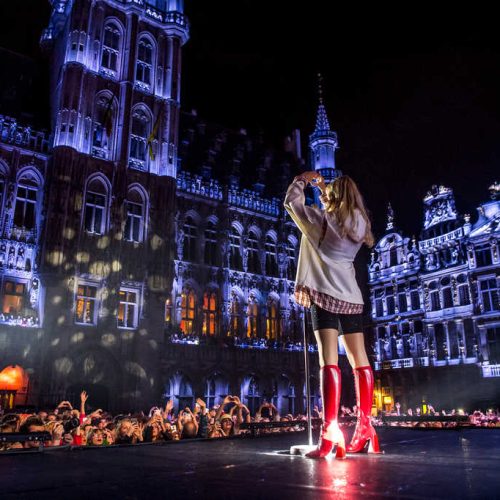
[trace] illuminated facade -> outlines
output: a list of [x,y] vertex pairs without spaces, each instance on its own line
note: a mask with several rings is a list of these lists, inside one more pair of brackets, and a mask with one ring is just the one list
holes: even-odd
[[[293,301],[293,281],[299,235],[280,202],[291,176],[303,169],[298,131],[281,152],[266,148],[261,138],[206,125],[192,113],[180,114],[181,49],[190,35],[181,0],[160,0],[148,3],[137,0],[52,0],[53,12],[40,43],[51,59],[51,138],[18,125],[14,120],[2,116],[0,149],[1,265],[0,365],[21,365],[29,377],[29,402],[50,405],[64,398],[74,399],[83,387],[92,395],[94,405],[119,410],[147,407],[171,396],[179,407],[201,395],[212,405],[227,393],[238,394],[253,409],[265,398],[274,401],[283,413],[303,411],[302,312]],[[331,163],[336,146],[322,102],[311,153]],[[317,397],[317,381],[313,381],[313,391]],[[324,157],[324,147],[334,148]]]
[[498,379],[500,375],[500,335],[499,272],[500,202],[498,198],[499,184],[490,186],[491,200],[480,205],[476,222],[472,224],[470,215],[460,216],[456,209],[452,189],[442,186],[434,186],[424,198],[424,223],[420,239],[404,237],[396,230],[393,211],[389,205],[386,234],[379,240],[373,251],[369,272],[374,339],[375,367],[378,372],[379,396],[378,407],[392,407],[395,400],[407,405],[421,404],[422,399],[443,405],[461,401],[463,405],[489,403],[499,400]]

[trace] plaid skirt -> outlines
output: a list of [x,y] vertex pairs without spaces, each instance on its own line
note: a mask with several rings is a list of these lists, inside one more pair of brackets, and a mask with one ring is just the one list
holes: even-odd
[[294,294],[296,302],[302,306],[310,308],[312,303],[313,303],[323,309],[332,313],[343,314],[362,314],[363,310],[363,304],[355,304],[340,300],[329,295],[312,290],[308,287],[300,285],[296,285]]

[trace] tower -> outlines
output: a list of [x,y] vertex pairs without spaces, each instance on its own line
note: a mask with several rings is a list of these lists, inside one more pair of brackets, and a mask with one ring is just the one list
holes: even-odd
[[337,133],[331,130],[325,106],[323,100],[322,78],[319,74],[319,104],[317,114],[315,130],[310,136],[309,141],[309,145],[311,152],[311,163],[312,168],[321,174],[325,180],[325,183],[330,183],[337,177],[341,175],[340,171],[335,168],[335,151],[338,146]]
[[47,302],[44,326],[57,341],[50,357],[68,361],[63,370],[56,364],[46,369],[46,382],[51,398],[74,394],[86,386],[103,396],[99,404],[104,408],[113,393],[113,404],[121,407],[134,407],[161,394],[159,346],[163,341],[166,300],[173,282],[174,225],[181,66],[181,47],[189,38],[189,28],[181,0],[158,0],[147,3],[129,0],[51,0],[53,9],[48,28],[42,33],[41,44],[51,55],[51,107],[53,138],[51,176],[46,195],[46,225],[41,260],[42,280],[46,285],[46,296],[56,298]]

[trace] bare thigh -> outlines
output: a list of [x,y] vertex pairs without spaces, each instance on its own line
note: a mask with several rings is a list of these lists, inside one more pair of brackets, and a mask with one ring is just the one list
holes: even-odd
[[334,329],[322,329],[316,330],[314,332],[318,346],[319,361],[320,367],[327,365],[338,365],[338,330]]
[[355,333],[351,333],[343,335],[342,338],[343,344],[345,348],[349,362],[353,368],[364,366],[368,366],[369,362],[366,351],[365,346],[364,340],[364,336],[362,332]]

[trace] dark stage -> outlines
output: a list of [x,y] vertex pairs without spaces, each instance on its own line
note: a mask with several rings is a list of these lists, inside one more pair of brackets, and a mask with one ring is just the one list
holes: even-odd
[[316,461],[284,454],[290,445],[305,441],[305,434],[289,434],[255,438],[172,443],[111,448],[35,453],[22,456],[8,455],[0,457],[0,479],[2,498],[64,498],[68,499],[85,498],[127,499],[144,498],[277,498],[358,498],[364,496],[374,498],[468,498],[487,499],[500,498],[500,430],[493,429],[443,430],[410,430],[398,428],[384,428],[379,433],[385,455],[350,455],[343,461],[331,459]]

